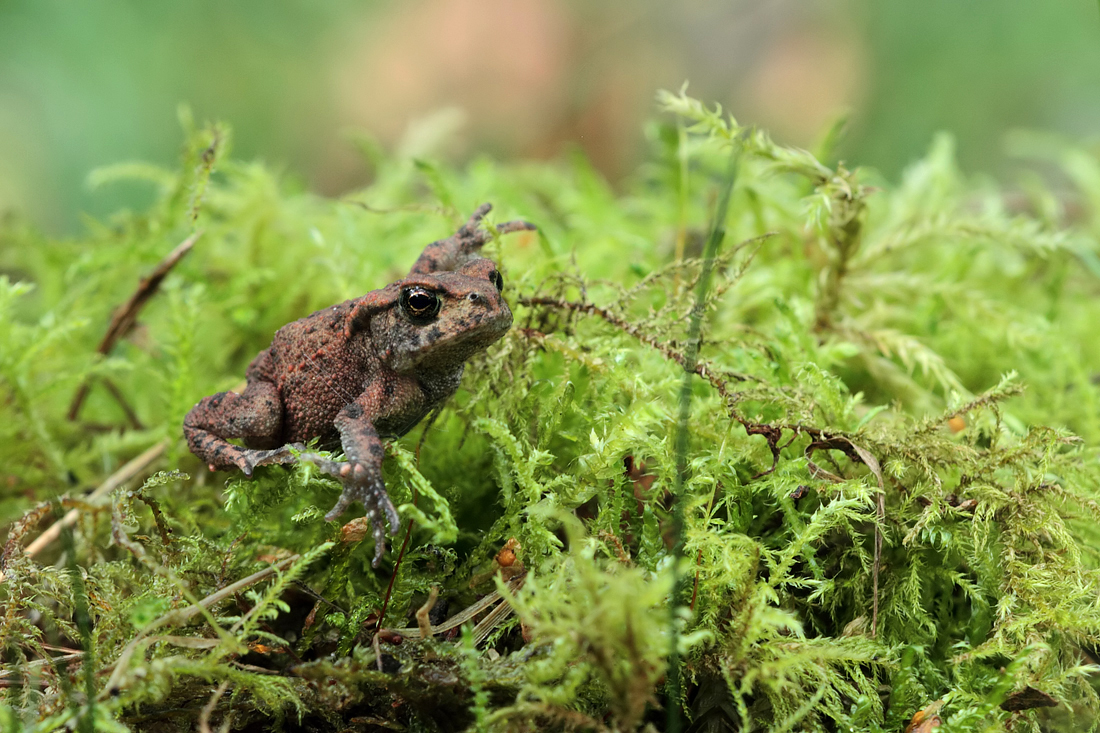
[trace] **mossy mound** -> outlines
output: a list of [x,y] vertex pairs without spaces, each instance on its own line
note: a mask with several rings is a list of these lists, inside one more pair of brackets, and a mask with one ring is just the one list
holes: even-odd
[[[120,213],[75,239],[51,239],[10,217],[0,233],[0,519],[8,523],[0,601],[5,730],[446,730],[900,730],[923,708],[951,731],[1084,730],[1098,721],[1093,650],[1100,641],[1097,559],[1100,340],[1100,259],[1097,244],[1100,162],[1084,150],[1036,137],[1017,140],[1064,188],[1055,190],[1034,174],[1010,189],[962,176],[945,137],[894,186],[867,171],[829,163],[831,134],[816,154],[784,147],[683,95],[661,95],[666,119],[649,127],[653,155],[623,192],[613,190],[580,157],[554,164],[474,162],[462,170],[365,146],[375,181],[338,201],[317,197],[267,167],[232,160],[224,128],[190,126],[179,171],[130,164],[94,173],[94,184],[138,178],[159,191],[149,211]],[[503,341],[469,365],[462,390],[437,418],[389,447],[385,479],[407,525],[378,572],[357,526],[323,521],[340,488],[308,467],[262,469],[255,480],[207,472],[186,451],[179,425],[197,398],[239,383],[245,366],[283,323],[399,278],[425,243],[450,233],[480,201],[494,202],[496,219],[526,218],[541,228],[488,245],[502,269],[517,323]],[[192,249],[174,266],[122,341],[96,353],[113,312],[174,246],[199,232]],[[76,521],[27,555],[28,544],[69,509]],[[68,417],[82,383],[88,398]]]

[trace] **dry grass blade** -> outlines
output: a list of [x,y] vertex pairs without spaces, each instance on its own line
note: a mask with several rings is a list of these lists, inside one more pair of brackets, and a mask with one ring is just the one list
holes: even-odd
[[[487,609],[502,601],[502,597],[499,591],[493,591],[440,625],[430,627],[430,633],[434,635],[442,633],[461,625]],[[507,610],[501,613],[499,607],[492,612],[475,627],[475,639],[480,642],[487,636],[487,631],[479,639],[476,635],[484,623],[486,629],[491,630],[501,620],[507,617],[511,610],[507,603],[502,603]],[[421,629],[417,627],[386,629],[391,632],[396,633],[408,638],[421,638]],[[507,585],[510,592],[514,592],[522,587],[525,576],[521,575],[511,580]],[[491,618],[495,618],[495,623],[485,624]],[[499,617],[493,614],[500,613]]]
[[505,602],[494,607],[473,629],[474,646],[480,646],[496,628],[514,612],[514,610],[511,605]]
[[[164,454],[170,444],[170,439],[164,439],[122,466],[102,484],[85,497],[86,503],[93,504],[101,500],[112,492],[140,474]],[[59,520],[49,527],[24,549],[27,555],[34,557],[58,538],[64,528],[74,525],[80,514],[79,510],[73,508]],[[232,389],[238,392],[245,387],[243,382]],[[0,581],[4,580],[4,574],[0,570]]]
[[[23,665],[23,669],[33,669],[49,665],[54,666],[80,659],[85,655],[83,651],[75,650],[68,653],[47,659],[39,659],[28,662]],[[7,678],[15,674],[14,670],[8,669],[0,670],[0,683]]]
[[[124,465],[97,488],[85,497],[86,502],[95,503],[137,476],[156,460],[161,457],[169,445],[169,441],[164,439]],[[80,515],[80,510],[72,509],[47,529],[25,548],[24,552],[32,558],[52,543],[57,540],[64,528],[73,526]],[[4,574],[0,570],[0,581],[4,580]]]

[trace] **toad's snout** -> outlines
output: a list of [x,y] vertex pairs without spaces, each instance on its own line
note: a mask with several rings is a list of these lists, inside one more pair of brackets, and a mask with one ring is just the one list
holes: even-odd
[[512,315],[507,304],[496,290],[476,290],[468,293],[466,299],[477,313],[479,319],[486,318],[499,327],[506,329],[512,324]]

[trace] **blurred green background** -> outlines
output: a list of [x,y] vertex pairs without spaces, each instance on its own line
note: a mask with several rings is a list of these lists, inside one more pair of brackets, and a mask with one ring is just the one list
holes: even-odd
[[369,164],[351,141],[365,134],[387,147],[417,145],[417,120],[442,115],[455,129],[447,154],[459,160],[478,153],[547,159],[579,145],[614,183],[629,175],[645,151],[644,120],[654,113],[653,92],[689,81],[693,97],[720,102],[741,120],[767,126],[780,142],[810,147],[837,114],[850,109],[852,122],[838,154],[894,176],[943,129],[956,133],[963,168],[1010,177],[1012,163],[1001,146],[1005,131],[1018,127],[1041,128],[1080,138],[1093,135],[1100,112],[1100,12],[1096,0],[745,0],[665,2],[661,0],[408,0],[401,2],[214,0],[112,0],[83,4],[49,0],[0,0],[0,211],[20,211],[51,234],[77,231],[85,214],[99,218],[122,206],[141,206],[149,192],[133,182],[92,190],[86,176],[98,166],[132,159],[171,164],[180,146],[179,104],[187,103],[198,120],[225,120],[233,127],[235,155],[276,163],[321,193],[336,194],[370,180]]

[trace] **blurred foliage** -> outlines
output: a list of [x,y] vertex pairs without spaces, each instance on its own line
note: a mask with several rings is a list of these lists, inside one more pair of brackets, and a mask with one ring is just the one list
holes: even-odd
[[[935,705],[947,731],[1080,730],[1098,722],[1093,656],[1100,639],[1097,560],[1098,306],[1100,161],[1086,151],[1039,135],[1016,139],[1018,151],[1062,170],[1090,206],[1070,217],[1062,197],[1037,178],[1022,196],[961,175],[946,136],[893,187],[868,170],[826,165],[831,153],[789,149],[684,95],[661,95],[665,118],[647,127],[651,156],[620,195],[579,154],[557,164],[504,164],[480,158],[461,170],[441,164],[423,147],[418,158],[387,155],[364,139],[377,180],[339,200],[319,198],[264,165],[230,157],[228,129],[183,121],[186,143],[178,168],[126,164],[92,174],[102,186],[135,179],[153,190],[153,205],[92,222],[79,238],[53,239],[13,216],[0,227],[0,341],[0,519],[8,523],[0,590],[4,730],[140,730],[271,727],[318,731],[400,726],[410,730],[661,730],[669,705],[683,705],[690,730],[899,730],[923,707]],[[493,201],[498,219],[527,218],[541,228],[487,246],[501,267],[517,324],[499,344],[470,363],[463,387],[437,421],[389,445],[385,480],[412,534],[391,588],[400,541],[376,573],[370,545],[320,516],[340,488],[307,467],[264,467],[254,480],[209,472],[188,454],[178,426],[197,398],[238,383],[247,363],[285,322],[400,277],[425,243],[450,234],[481,201]],[[732,146],[743,155],[706,311],[690,416],[686,474],[679,478],[673,438],[701,251]],[[94,352],[113,310],[171,248],[197,231],[200,237],[141,315],[140,325],[105,358]],[[73,499],[161,440],[170,445],[157,474],[98,503]],[[413,614],[438,591],[433,625],[499,593],[509,604],[422,641]],[[34,559],[21,550],[51,515],[75,507],[78,522]],[[670,701],[665,684],[673,643],[683,664],[682,698]],[[76,386],[90,378],[93,389],[77,421],[64,418]],[[677,501],[685,517],[683,562],[677,567],[671,518]],[[1056,705],[1011,712],[1033,692]],[[108,382],[140,419],[135,428]]]
[[961,141],[959,155],[965,169],[1002,173],[1007,167],[1002,143],[1005,132],[1022,127],[1052,129],[1075,136],[1094,135],[1094,121],[1100,112],[1100,97],[1092,92],[1094,72],[1100,60],[1100,7],[1090,1],[1038,5],[1024,0],[964,3],[936,0],[920,5],[889,0],[858,3],[853,17],[869,47],[871,80],[866,106],[860,105],[857,113],[859,129],[847,149],[853,157],[893,174],[916,157],[933,131],[949,130]]
[[75,7],[60,0],[6,0],[0,4],[0,211],[19,207],[52,235],[80,232],[82,211],[100,219],[123,207],[144,209],[152,200],[141,186],[88,187],[87,170],[118,160],[147,160],[170,166],[176,149],[175,107],[184,99],[206,118],[231,120],[240,137],[240,156],[286,168],[328,194],[364,184],[374,173],[351,153],[344,139],[348,130],[384,131],[384,144],[398,148],[401,132],[424,116],[449,107],[470,121],[448,153],[492,150],[502,157],[550,157],[579,145],[616,187],[646,154],[639,131],[653,89],[691,81],[695,96],[723,101],[750,122],[771,128],[781,142],[807,146],[828,117],[850,108],[852,130],[837,153],[894,177],[922,152],[932,134],[946,129],[958,136],[964,171],[1009,172],[1000,144],[1005,132],[1021,126],[1075,135],[1093,135],[1100,104],[1094,76],[1100,59],[1100,14],[1093,0],[1036,3],[1032,0],[932,0],[919,4],[904,0],[697,0],[690,3],[541,0],[273,3],[258,0],[90,3]]

